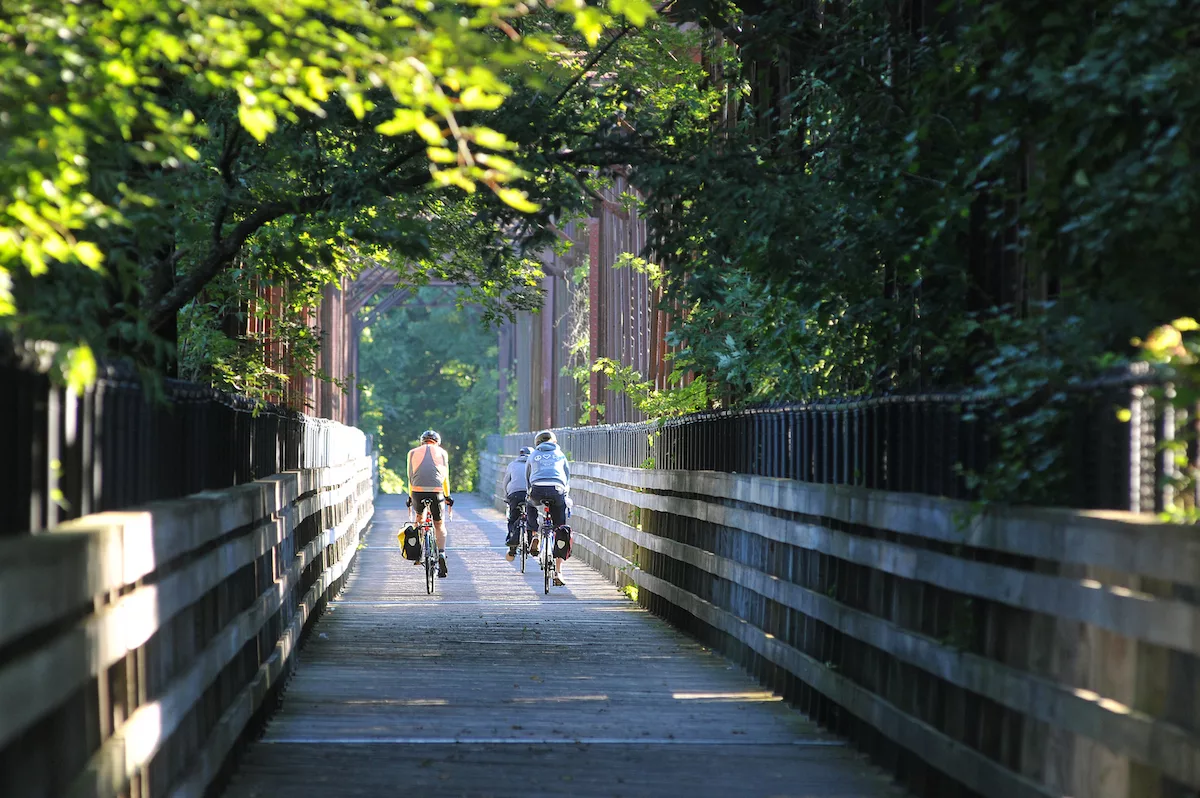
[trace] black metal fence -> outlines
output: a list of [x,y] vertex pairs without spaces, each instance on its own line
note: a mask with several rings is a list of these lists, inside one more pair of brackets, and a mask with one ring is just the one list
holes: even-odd
[[236,485],[287,470],[333,465],[367,453],[367,439],[359,429],[181,381],[165,380],[161,396],[150,396],[134,371],[105,368],[94,385],[81,395],[51,383],[43,368],[15,359],[0,363],[0,442],[4,456],[0,468],[0,536],[40,530],[79,516]]
[[[1161,511],[1170,499],[1170,476],[1176,469],[1174,456],[1164,451],[1162,444],[1173,437],[1183,418],[1160,396],[1148,370],[1134,370],[1118,376],[1046,394],[1046,398],[1018,403],[998,393],[908,395],[702,413],[664,421],[559,429],[554,433],[572,459],[631,467],[721,471],[970,499],[980,498],[987,488],[975,477],[1007,482],[1006,502],[1026,500],[1073,508]],[[489,450],[512,455],[532,442],[532,432],[491,437]],[[1035,415],[1052,403],[1056,411],[1041,421]],[[1008,472],[999,475],[992,467],[1004,462]],[[1196,460],[1193,442],[1188,460]]]

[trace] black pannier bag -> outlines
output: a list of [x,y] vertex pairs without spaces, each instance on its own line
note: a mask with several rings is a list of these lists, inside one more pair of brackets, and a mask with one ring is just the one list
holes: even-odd
[[412,524],[407,524],[397,536],[400,542],[402,551],[402,556],[409,561],[415,562],[420,560],[423,555],[420,530]]
[[556,529],[554,535],[554,558],[569,559],[572,553],[573,533],[570,527],[564,525]]

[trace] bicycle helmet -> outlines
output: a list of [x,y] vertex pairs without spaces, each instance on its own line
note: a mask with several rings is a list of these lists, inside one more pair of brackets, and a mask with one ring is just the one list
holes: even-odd
[[535,445],[540,445],[546,442],[557,443],[555,434],[549,430],[545,430],[537,434],[535,441]]
[[533,451],[531,447],[525,446],[527,447],[522,447],[519,451],[519,456],[526,456],[530,455]]
[[440,434],[433,430],[426,430],[421,436],[421,442],[430,441],[440,445]]

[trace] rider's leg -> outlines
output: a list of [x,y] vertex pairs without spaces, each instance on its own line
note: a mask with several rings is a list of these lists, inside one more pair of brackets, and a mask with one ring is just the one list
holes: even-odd
[[537,489],[532,487],[527,497],[526,511],[527,519],[527,536],[531,554],[536,557],[539,553],[539,541],[538,532],[540,525],[540,520],[539,515],[540,509],[539,505],[535,503],[534,491]]
[[516,536],[517,521],[525,511],[525,491],[510,493],[506,498],[507,510],[507,531],[506,544],[512,546],[519,543]]
[[526,492],[515,492],[508,495],[507,500],[507,527],[506,544],[508,548],[506,559],[511,562],[515,559],[517,545],[521,545],[517,523],[524,511]]
[[[552,500],[550,509],[552,521],[556,530],[566,525],[566,509],[565,492],[561,493],[557,492]],[[564,559],[555,557],[555,584],[560,586],[564,583],[561,577],[561,571]]]
[[533,502],[532,491],[526,502],[526,522],[527,530],[536,530],[539,525],[539,507]]
[[445,522],[443,512],[442,498],[439,493],[430,509],[434,527],[436,544],[439,551],[438,563],[439,567],[439,577],[445,577],[448,572],[445,557],[447,539]]
[[565,493],[556,491],[551,497],[551,502],[550,509],[552,521],[556,529],[566,524],[566,508]]
[[[428,515],[428,511],[422,508],[418,502],[423,495],[414,494],[412,494],[414,501],[414,505],[412,513],[412,523],[417,526],[420,543],[424,548],[425,544],[424,533],[419,526],[424,523]],[[423,556],[414,561],[414,565],[419,567],[424,565],[424,556]]]
[[448,574],[448,569],[445,557],[446,555],[446,532],[444,520],[438,520],[434,522],[435,537],[439,552],[438,559],[439,577],[446,577]]
[[510,503],[508,509],[508,525],[505,543],[507,547],[505,557],[508,562],[512,562],[515,558],[516,554],[516,548],[519,542],[515,538],[516,532],[514,526],[514,522],[512,517],[514,513],[514,506]]

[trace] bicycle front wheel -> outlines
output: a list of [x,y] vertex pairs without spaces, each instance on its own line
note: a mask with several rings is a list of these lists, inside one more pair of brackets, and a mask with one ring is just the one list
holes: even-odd
[[526,532],[524,525],[518,525],[518,546],[520,550],[521,560],[521,572],[525,574],[526,568],[526,561],[528,557],[528,544]]

